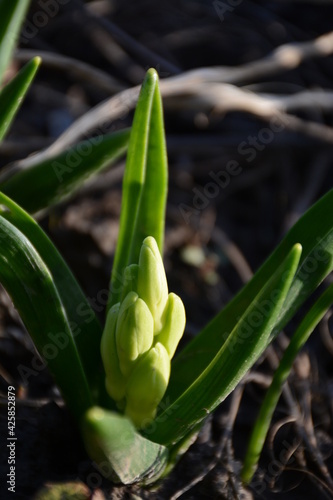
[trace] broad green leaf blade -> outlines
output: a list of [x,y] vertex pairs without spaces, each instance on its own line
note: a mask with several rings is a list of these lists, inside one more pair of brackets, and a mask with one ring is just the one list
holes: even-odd
[[[71,331],[70,324],[49,270],[32,245],[22,233],[3,217],[0,218],[0,281],[10,296],[38,350],[46,362],[72,414],[78,419],[92,404],[92,398]],[[30,366],[24,368],[29,370]]]
[[[282,306],[285,300],[298,265],[302,250],[300,245],[296,244],[278,268],[268,279],[265,285],[242,315],[228,338],[212,361],[185,392],[161,414],[156,418],[154,427],[149,433],[149,438],[168,447],[176,443],[192,432],[195,427],[206,418],[207,414],[215,409],[232,391],[241,379],[256,361],[262,352],[273,329]],[[262,313],[262,306],[270,303],[270,311],[269,315]]]
[[126,151],[129,135],[128,129],[83,141],[62,153],[45,161],[38,163],[11,175],[5,180],[0,179],[0,190],[10,197],[29,213],[35,213],[59,202],[76,191],[90,176],[99,172],[114,162]]
[[325,314],[333,302],[333,283],[325,291],[311,308],[297,329],[288,346],[273,377],[273,379],[262,404],[255,424],[252,431],[243,465],[242,474],[242,478],[245,483],[249,483],[254,475],[263,446],[270,426],[271,420],[282,391],[283,385],[289,376],[294,361],[297,355],[311,334]]
[[95,392],[99,382],[98,378],[101,367],[100,352],[100,344],[102,329],[95,313],[67,265],[53,244],[34,219],[11,200],[0,192],[0,219],[5,219],[24,235],[37,252],[44,263],[47,267],[61,301],[76,344],[90,389]]
[[14,49],[17,42],[21,26],[26,14],[30,1],[31,0],[0,0],[0,84],[2,83],[4,74],[10,61]]
[[169,401],[174,401],[183,391],[187,389],[213,359],[233,329],[240,317],[271,276],[281,263],[291,247],[299,241],[302,246],[303,250],[299,268],[291,287],[286,300],[281,309],[279,317],[268,343],[287,323],[303,303],[322,281],[333,270],[333,220],[331,216],[333,212],[333,190],[331,190],[303,215],[288,233],[272,254],[256,273],[249,283],[245,285],[232,301],[191,341],[175,359],[172,365],[171,376],[166,397],[169,397]]
[[119,235],[111,279],[109,308],[120,300],[123,282],[123,272],[126,266],[132,263],[136,263],[143,239],[147,236],[153,236],[156,240],[162,254],[163,248],[164,226],[167,186],[167,164],[164,133],[162,105],[158,85],[158,77],[155,70],[149,70],[143,83],[136,109],[133,122],[127,156],[126,167],[123,182],[122,203]]
[[41,61],[40,57],[36,57],[24,66],[20,71],[2,90],[0,94],[0,140],[2,140],[7,132],[21,104],[23,99],[33,80]]
[[81,427],[84,442],[88,453],[103,476],[117,483],[130,484],[138,482],[148,483],[158,479],[166,465],[168,453],[166,448],[150,441],[139,434],[130,420],[123,416],[113,412],[106,411],[98,407],[93,407],[85,414]]

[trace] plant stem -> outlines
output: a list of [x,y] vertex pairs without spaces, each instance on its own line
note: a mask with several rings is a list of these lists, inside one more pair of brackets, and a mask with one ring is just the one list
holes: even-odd
[[333,302],[333,283],[325,291],[310,310],[301,323],[292,338],[288,347],[285,352],[275,373],[270,387],[267,392],[261,407],[249,441],[242,472],[242,479],[244,483],[250,483],[256,470],[261,452],[266,438],[273,414],[281,394],[283,385],[289,376],[294,361],[298,353]]

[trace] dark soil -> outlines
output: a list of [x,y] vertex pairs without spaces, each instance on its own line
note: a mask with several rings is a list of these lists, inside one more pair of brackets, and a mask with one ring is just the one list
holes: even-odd
[[[196,441],[168,478],[152,489],[113,486],[98,475],[85,452],[76,429],[47,370],[35,370],[35,374],[22,379],[22,366],[31,367],[37,358],[32,343],[5,293],[1,292],[0,317],[0,434],[3,439],[0,470],[2,488],[0,498],[13,498],[6,488],[7,460],[7,387],[12,384],[16,389],[16,498],[33,499],[43,487],[51,483],[75,482],[83,488],[82,498],[142,499],[209,499],[213,498],[318,499],[333,498],[333,417],[332,324],[328,316],[314,333],[297,360],[287,388],[280,400],[256,477],[248,490],[242,489],[239,474],[247,440],[275,362],[309,303],[254,368],[253,375],[209,417]],[[166,106],[165,114],[170,172],[165,261],[170,289],[183,297],[188,318],[185,342],[199,331],[237,292],[253,270],[257,269],[295,220],[314,202],[332,187],[333,161],[333,142],[285,129],[257,151],[253,160],[240,152],[239,145],[251,137],[258,137],[266,123],[240,110],[221,115],[215,109],[191,112],[187,108]],[[140,84],[147,69],[154,65],[163,78],[191,69],[209,66],[238,66],[264,57],[282,44],[311,40],[332,30],[333,2],[287,1],[197,1],[106,0],[86,2],[94,6],[94,13],[102,15],[134,38],[129,46],[83,11],[81,1],[53,2],[58,6],[56,15],[48,16],[48,22],[29,36],[46,1],[36,0],[32,4],[20,43],[21,48],[48,51],[86,62],[116,78],[125,88]],[[99,293],[107,288],[117,236],[121,194],[120,180],[105,172],[67,202],[52,209],[40,222],[61,252],[89,297],[98,301]],[[110,96],[107,90],[79,79],[66,70],[50,68],[47,64],[42,67],[7,139],[0,150],[1,165],[6,165],[48,145],[83,113]],[[254,91],[279,96],[309,90],[333,91],[333,56],[308,59],[296,68],[241,83]],[[242,172],[209,200],[207,188],[212,172],[218,175],[230,161],[237,161]],[[319,105],[297,110],[299,118],[331,127],[333,119],[332,107]],[[110,124],[110,129],[131,125],[132,112]],[[295,422],[292,416],[297,407],[302,418]],[[139,52],[138,44],[151,50],[149,54]],[[103,321],[104,310],[102,306],[98,312]],[[228,6],[222,16],[221,5]]]

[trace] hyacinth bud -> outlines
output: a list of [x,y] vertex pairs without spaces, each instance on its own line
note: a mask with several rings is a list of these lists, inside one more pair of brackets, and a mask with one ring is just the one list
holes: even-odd
[[147,237],[143,242],[140,253],[139,260],[138,283],[138,287],[137,291],[139,295],[149,307],[154,320],[154,333],[155,335],[162,329],[162,314],[166,305],[168,294],[168,287],[163,262],[157,243],[153,237]]
[[162,344],[166,349],[169,355],[170,360],[171,360],[175,352],[179,342],[184,332],[186,319],[185,314],[185,309],[182,301],[179,296],[173,293],[169,293],[168,299],[165,310],[162,317],[163,325],[161,332],[157,335],[156,340]]
[[106,376],[105,383],[108,394],[117,402],[119,402],[123,400],[125,396],[126,380],[120,369],[116,345],[116,327],[120,306],[120,302],[112,307],[108,313],[104,330],[101,342],[101,354]]
[[168,294],[168,289],[164,267],[157,243],[153,237],[148,237],[143,241],[139,258],[139,264],[132,264],[126,267],[123,274],[124,282],[120,303],[112,307],[108,315],[101,345],[102,358],[106,374],[106,388],[110,396],[116,401],[118,408],[126,414],[138,428],[144,428],[155,417],[157,408],[165,393],[170,375],[170,362],[185,329],[185,309],[180,297],[172,293]]
[[129,376],[133,369],[135,364],[140,356],[147,352],[152,347],[154,332],[154,325],[152,316],[148,307],[142,299],[134,292],[130,292],[125,298],[120,307],[116,330],[116,343],[120,369],[125,378]]
[[135,367],[128,381],[126,392],[126,404],[125,413],[133,422],[138,429],[146,426],[154,419],[158,405],[163,397],[167,387],[170,375],[170,361],[168,353],[162,344],[158,343],[142,357]]
[[124,279],[124,286],[122,292],[121,298],[121,302],[123,301],[128,294],[128,293],[132,291],[136,292],[137,290],[138,273],[139,267],[137,264],[131,264],[125,268],[123,277]]

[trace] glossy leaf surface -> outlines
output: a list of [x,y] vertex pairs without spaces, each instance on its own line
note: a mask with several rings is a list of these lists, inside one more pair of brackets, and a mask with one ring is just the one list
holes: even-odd
[[[284,303],[298,265],[302,249],[300,245],[295,245],[283,262],[267,280],[266,284],[243,313],[228,338],[212,361],[202,372],[189,388],[182,393],[174,403],[170,405],[156,418],[154,430],[150,434],[151,439],[166,446],[172,446],[192,432],[195,427],[206,418],[207,414],[214,410],[230,393],[261,354],[276,323],[280,310]],[[262,308],[268,301],[270,305],[270,314],[264,314]]]
[[[244,312],[280,265],[292,246],[297,243],[302,244],[303,251],[298,270],[294,278],[286,300],[281,308],[274,328],[268,340],[266,346],[288,322],[303,303],[322,281],[333,270],[333,219],[328,215],[333,213],[333,190],[331,190],[305,213],[291,229],[272,254],[254,275],[250,282],[246,284],[230,303],[182,350],[174,360],[171,372],[171,378],[166,396],[170,401],[174,401],[180,394],[190,386],[214,358]],[[270,310],[269,302],[266,306],[268,315]]]
[[23,99],[33,80],[41,61],[40,58],[36,57],[26,64],[12,80],[1,90],[0,97],[0,140],[2,140],[7,132],[21,104]]
[[0,176],[0,190],[15,201],[23,208],[30,213],[35,213],[59,202],[75,192],[90,176],[99,172],[116,161],[126,151],[129,134],[128,129],[103,136],[99,136],[79,143],[58,155],[42,162],[34,164],[23,170],[12,172],[10,168],[6,173]]
[[161,253],[163,249],[166,198],[167,194],[167,166],[162,107],[158,83],[158,77],[155,70],[149,70],[143,83],[136,109],[132,126],[123,182],[121,214],[119,235],[110,285],[111,293],[109,308],[120,300],[122,290],[124,268],[130,264],[137,263],[142,242],[146,236],[153,236],[157,242]]
[[82,424],[82,433],[87,451],[102,474],[116,483],[131,484],[137,482],[149,483],[157,479],[161,474],[166,465],[168,453],[166,448],[150,441],[139,434],[129,419],[116,413],[104,410],[98,407],[93,407],[85,415]]
[[21,27],[30,3],[30,0],[0,0],[0,84],[2,83],[5,72],[9,64],[14,48],[17,43]]
[[[0,216],[0,281],[10,296],[37,348],[44,359],[57,384],[61,391],[72,414],[78,419],[93,403],[92,397],[77,350],[73,336],[73,332],[57,289],[54,284],[51,273],[33,246],[23,234],[5,218]],[[21,367],[21,371],[25,370],[32,375],[36,374],[32,367]]]
[[[61,301],[61,306],[69,324],[77,348],[85,371],[85,375],[88,381],[91,390],[95,390],[98,383],[98,373],[101,368],[100,353],[100,342],[102,330],[95,313],[67,265],[50,240],[33,218],[32,218],[11,200],[0,192],[0,219],[5,219],[21,233],[23,241],[28,241],[37,253],[50,274],[52,280]],[[37,289],[31,289],[31,300],[38,304],[39,297]],[[18,253],[14,252],[10,262],[15,270]],[[27,329],[35,342],[34,331]],[[21,308],[20,312],[28,313]],[[6,240],[2,246],[6,248]],[[48,314],[48,306],[44,314]],[[68,384],[70,384],[70,378],[68,378]],[[59,365],[59,370],[63,369]]]

